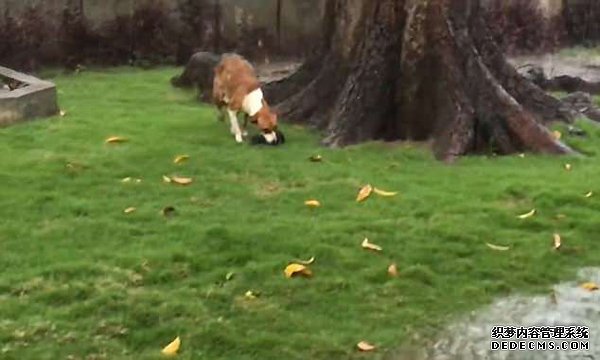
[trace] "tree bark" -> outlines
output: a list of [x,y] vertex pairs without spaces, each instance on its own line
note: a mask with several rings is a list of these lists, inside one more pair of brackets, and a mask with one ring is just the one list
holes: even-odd
[[325,41],[321,50],[291,77],[268,86],[266,90],[269,101],[276,103],[281,116],[292,121],[308,123],[325,131],[325,145],[343,146],[369,140],[408,140],[431,141],[437,158],[450,161],[461,155],[486,151],[504,154],[529,150],[542,153],[563,154],[573,151],[554,138],[544,124],[549,121],[571,121],[571,115],[560,102],[521,76],[506,60],[482,19],[479,0],[328,0],[324,25]]

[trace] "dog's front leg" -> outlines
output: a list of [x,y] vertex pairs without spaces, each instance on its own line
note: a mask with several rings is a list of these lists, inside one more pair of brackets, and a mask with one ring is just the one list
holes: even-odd
[[248,136],[247,128],[249,119],[249,116],[246,114],[244,114],[244,119],[242,127],[242,134],[244,137]]
[[230,120],[231,126],[231,131],[234,136],[237,143],[242,143],[243,141],[243,137],[242,132],[239,125],[237,117],[237,112],[229,109],[227,109]]

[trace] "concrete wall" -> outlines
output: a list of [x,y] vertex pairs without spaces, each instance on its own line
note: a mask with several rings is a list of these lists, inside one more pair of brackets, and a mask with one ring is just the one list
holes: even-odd
[[[61,11],[68,5],[77,6],[82,1],[85,15],[93,25],[99,25],[120,15],[129,14],[138,6],[155,1],[161,1],[176,14],[175,10],[179,0],[0,0],[0,9],[2,13],[7,9],[14,15],[21,13],[29,6],[39,6],[50,19],[60,20]],[[283,44],[290,43],[297,45],[312,38],[318,38],[320,32],[324,0],[282,0],[282,27],[281,32]],[[276,26],[277,0],[220,0],[223,13],[224,36],[233,41],[238,36],[236,22],[243,18],[250,21],[254,28],[261,28],[266,30],[268,34],[274,37],[277,35]]]

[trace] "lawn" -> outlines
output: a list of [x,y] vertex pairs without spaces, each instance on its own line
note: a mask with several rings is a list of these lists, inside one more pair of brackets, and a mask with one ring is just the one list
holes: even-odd
[[[339,150],[320,148],[318,135],[299,126],[282,125],[289,143],[279,148],[259,148],[236,144],[210,107],[196,103],[194,94],[170,88],[168,80],[178,69],[145,70],[117,69],[55,77],[66,116],[0,129],[0,357],[4,359],[161,359],[160,349],[178,335],[183,342],[177,359],[275,359],[380,359],[417,336],[428,337],[456,317],[491,302],[494,297],[518,293],[545,293],[553,283],[572,278],[577,268],[599,264],[600,204],[599,128],[587,127],[589,138],[576,140],[563,131],[564,138],[588,156],[567,158],[537,156],[467,157],[451,167],[438,162],[420,145],[371,143]],[[290,261],[314,256],[313,277],[287,279],[282,271]],[[354,202],[359,188],[367,183],[400,193],[392,198],[373,196],[363,203]],[[189,187],[163,183],[163,174],[193,177]],[[377,346],[376,352],[359,354],[355,344],[363,339]],[[360,248],[364,237],[384,248],[380,253]],[[104,144],[105,138],[116,135],[130,139],[123,144]],[[563,250],[552,250],[553,233],[562,235]],[[323,206],[312,210],[303,205],[307,199],[318,199]],[[176,207],[176,216],[165,218],[160,212],[166,206]],[[396,262],[400,276],[389,277],[387,267]],[[538,214],[525,220],[516,216],[535,208]],[[178,166],[172,160],[183,153],[191,158]],[[493,251],[486,243],[511,247],[509,251]],[[309,156],[319,153],[324,157],[321,163],[309,162]],[[125,177],[142,178],[141,183],[122,183]],[[137,207],[137,212],[123,214],[127,207]],[[250,290],[256,298],[244,296]]]

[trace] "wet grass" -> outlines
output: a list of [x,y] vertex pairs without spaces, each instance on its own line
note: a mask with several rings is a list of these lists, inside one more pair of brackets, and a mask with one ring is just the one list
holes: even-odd
[[[435,161],[427,150],[418,146],[371,143],[336,151],[318,147],[319,136],[298,126],[282,126],[289,143],[279,148],[257,148],[236,144],[210,108],[195,103],[193,94],[171,89],[167,82],[176,69],[137,71],[118,69],[56,78],[66,116],[0,129],[0,358],[9,359],[160,359],[160,349],[178,335],[183,339],[179,359],[378,359],[416,335],[427,336],[455,317],[490,302],[494,297],[514,293],[543,293],[556,281],[570,278],[580,266],[598,265],[600,222],[600,171],[597,155],[600,145],[600,131],[590,127],[586,139],[571,138],[564,130],[567,141],[586,151],[587,157],[561,158],[527,155],[522,157],[469,157],[450,167]],[[312,278],[285,279],[283,269],[291,259],[316,257]],[[390,198],[374,197],[358,205],[354,200],[358,189],[367,182],[400,195]],[[194,183],[184,188],[162,182],[162,175],[192,176]],[[374,354],[358,354],[354,345],[363,339],[379,346]],[[359,246],[365,236],[384,248],[381,253],[366,252]],[[564,252],[552,251],[553,232],[563,235]],[[104,139],[115,134],[129,138],[127,143],[106,145]],[[311,197],[322,201],[323,207],[309,210],[302,203]],[[389,264],[397,263],[400,275],[393,279],[385,272]],[[166,206],[176,207],[176,215],[167,219],[159,213]],[[177,154],[190,154],[190,161],[180,165],[172,164]],[[515,216],[535,208],[538,215],[522,221]],[[492,251],[487,243],[510,246],[509,252]],[[306,159],[317,152],[325,157],[321,164]],[[142,178],[141,184],[120,182],[124,177]],[[138,210],[126,216],[122,211],[133,206]],[[259,295],[254,300],[245,296],[247,290]],[[591,190],[596,196],[584,197]]]

